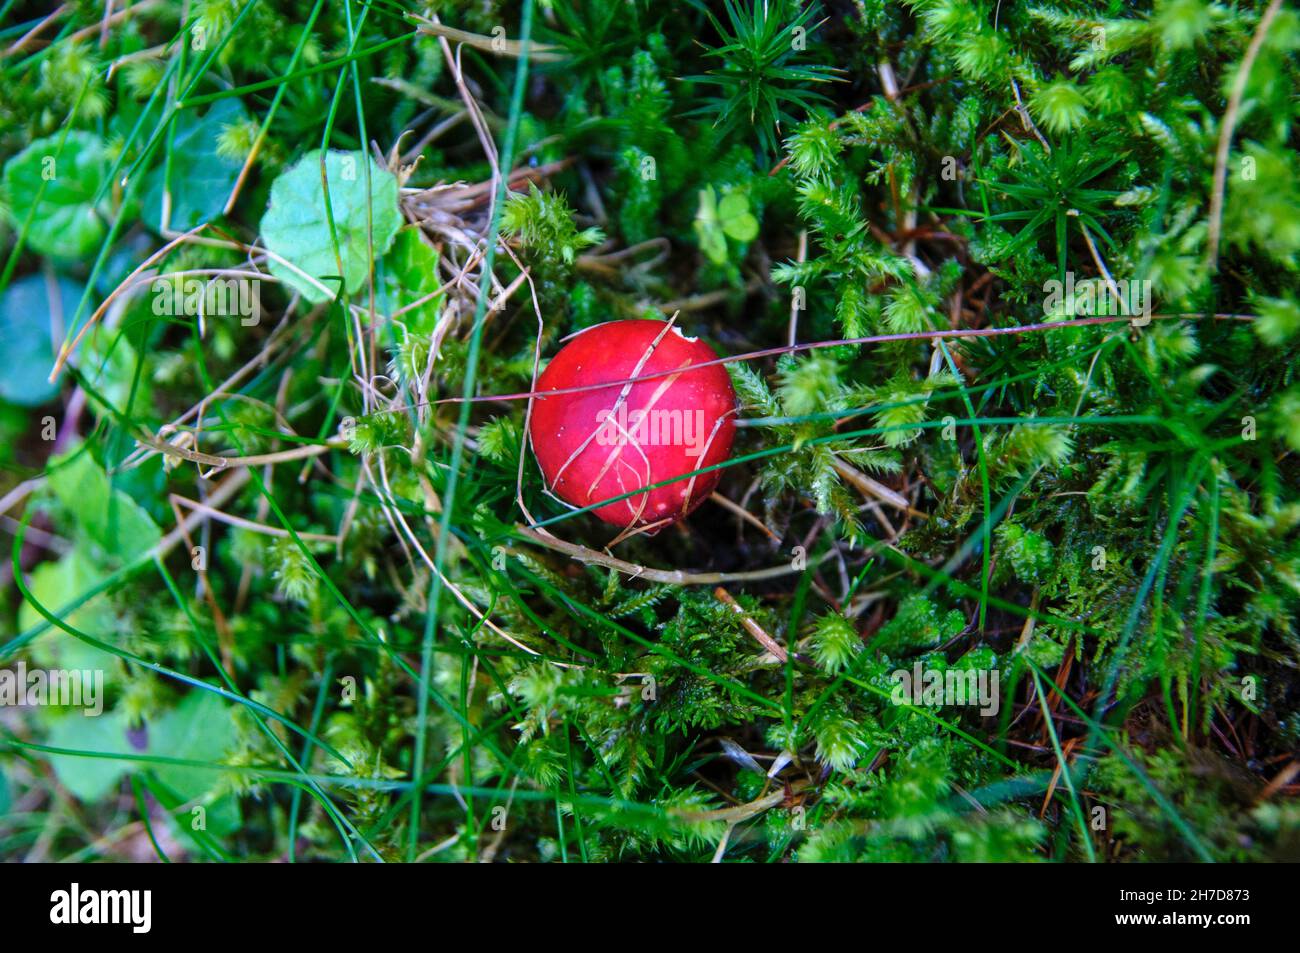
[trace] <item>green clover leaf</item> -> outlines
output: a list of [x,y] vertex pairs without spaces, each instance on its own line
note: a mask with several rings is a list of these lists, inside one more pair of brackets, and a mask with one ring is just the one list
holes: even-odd
[[748,242],[757,237],[759,226],[757,220],[750,210],[747,196],[741,191],[729,191],[719,200],[713,186],[707,186],[699,192],[700,206],[693,225],[700,242],[700,248],[715,265],[724,265],[727,259],[727,236],[738,242]]

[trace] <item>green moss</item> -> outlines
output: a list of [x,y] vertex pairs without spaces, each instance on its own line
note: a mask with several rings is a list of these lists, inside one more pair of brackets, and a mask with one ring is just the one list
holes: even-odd
[[[918,0],[815,3],[438,3],[441,22],[481,38],[457,44],[473,117],[438,40],[379,8],[209,0],[183,25],[169,6],[136,9],[97,42],[103,6],[73,3],[39,42],[8,57],[0,113],[0,198],[0,339],[11,354],[51,354],[95,314],[57,389],[2,367],[3,494],[44,475],[44,487],[12,497],[27,594],[0,596],[0,664],[55,643],[32,599],[117,654],[110,718],[159,723],[204,701],[213,725],[195,725],[212,780],[196,797],[236,805],[243,822],[183,848],[189,859],[710,861],[760,861],[1266,860],[1295,857],[1297,813],[1272,783],[1300,743],[1294,658],[1300,649],[1300,341],[1297,81],[1300,17],[1283,8],[1261,39],[1234,116],[1226,106],[1266,4]],[[534,370],[571,333],[617,317],[671,318],[724,355],[767,354],[726,364],[741,403],[734,464],[688,522],[624,540],[550,496],[530,456],[525,423]],[[0,826],[0,853],[25,856],[47,829],[51,856],[114,859],[134,799],[126,786],[68,807],[41,761],[58,721],[37,710],[2,752],[5,791],[40,823]],[[347,291],[314,304],[298,296],[259,232],[273,184],[296,167],[301,195],[323,194],[301,157],[319,148],[339,160],[329,193],[362,198],[367,169],[390,185],[380,215],[316,234],[314,270]],[[259,319],[154,313],[153,271],[166,287],[181,272],[258,279]],[[163,181],[171,150],[171,208],[212,209],[209,227],[127,277],[167,241],[138,183]],[[1000,679],[996,713],[944,696],[894,698],[899,673]],[[197,120],[226,178],[176,173],[191,146],[161,120],[173,110]],[[492,44],[520,38],[527,6],[535,45],[516,101],[521,58]],[[103,758],[117,784],[158,783],[150,769]],[[41,322],[13,294],[63,288]],[[78,172],[66,148],[93,144],[93,177]],[[108,489],[89,495],[73,476],[89,465]],[[516,530],[531,519],[573,552]],[[211,458],[276,454],[250,469]],[[1075,784],[1059,784],[1058,743]]]

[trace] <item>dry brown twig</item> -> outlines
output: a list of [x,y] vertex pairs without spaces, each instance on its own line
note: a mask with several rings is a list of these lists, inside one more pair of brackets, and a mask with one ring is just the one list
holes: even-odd
[[788,661],[788,654],[785,648],[761,627],[756,620],[746,612],[724,587],[719,586],[714,589],[714,597],[729,607],[739,617],[742,627],[773,657],[783,664]]
[[[605,566],[631,577],[674,586],[711,585],[738,582],[751,582],[777,578],[804,571],[806,567],[797,560],[763,569],[735,572],[698,572],[687,570],[662,570],[639,565],[583,546],[562,540],[542,529],[516,523],[515,531],[528,540],[549,549],[562,553],[582,562]],[[807,566],[816,566],[830,558],[833,553],[827,552],[816,559],[808,561]]]
[[[448,40],[492,54],[517,58],[523,55],[523,45],[520,41],[507,39],[502,35],[489,37],[443,25],[436,17],[429,19],[414,13],[406,12],[404,17],[416,23],[420,31],[437,37],[444,42]],[[559,48],[551,45],[529,41],[528,46],[528,59],[539,62],[557,62],[564,58]]]

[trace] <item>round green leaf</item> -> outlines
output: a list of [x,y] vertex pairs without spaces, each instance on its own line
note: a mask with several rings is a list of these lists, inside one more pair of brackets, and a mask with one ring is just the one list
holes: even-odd
[[[245,109],[236,99],[219,100],[200,118],[185,110],[178,114],[172,140],[170,229],[189,230],[220,215],[242,168],[240,161],[221,155],[218,151],[218,143],[224,128],[239,123],[247,117]],[[148,173],[144,187],[143,218],[153,231],[161,231],[161,211],[164,179],[166,174],[165,156],[161,156],[157,166]]]
[[95,197],[110,173],[110,161],[101,138],[89,133],[74,131],[69,133],[60,151],[60,134],[37,140],[6,163],[3,176],[12,207],[11,214],[18,230],[30,219],[26,235],[27,244],[36,252],[54,257],[73,258],[84,257],[97,248],[106,233],[106,223],[94,204]]
[[14,282],[0,299],[0,353],[5,357],[0,369],[0,398],[22,406],[37,406],[50,400],[57,392],[57,386],[47,380],[56,352],[51,337],[51,314],[60,313],[66,325],[78,305],[83,289],[78,283],[62,277],[48,281],[43,275],[31,275]]
[[[343,289],[352,294],[363,285],[370,267],[372,240],[375,259],[385,254],[401,224],[396,177],[361,152],[329,151],[325,159],[325,175],[329,184],[329,207],[327,211],[321,168],[321,150],[312,151],[278,177],[272,185],[270,206],[262,220],[261,233],[267,248],[332,290],[327,294],[320,286],[272,257],[269,270],[312,303],[322,303],[338,294],[341,259]],[[370,196],[367,202],[367,177],[364,163],[369,163]],[[335,227],[331,236],[330,219]]]

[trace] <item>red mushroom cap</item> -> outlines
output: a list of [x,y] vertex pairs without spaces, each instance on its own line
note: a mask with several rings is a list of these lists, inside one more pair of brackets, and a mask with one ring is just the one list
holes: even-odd
[[[669,323],[649,320],[622,320],[591,327],[572,337],[550,362],[538,381],[530,425],[532,445],[549,489],[566,502],[582,507],[681,476],[678,481],[594,509],[600,519],[623,528],[663,526],[685,517],[709,496],[721,477],[721,469],[690,477],[686,475],[728,459],[735,430],[736,398],[728,374],[721,364],[691,370],[690,366],[716,360],[717,355],[705,342],[687,337]],[[545,396],[541,393],[604,383],[609,387]],[[628,379],[661,372],[672,373],[631,384]]]

